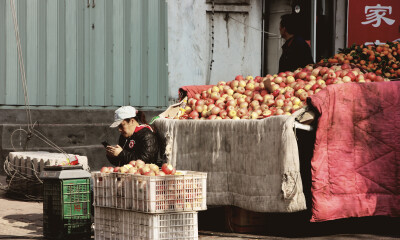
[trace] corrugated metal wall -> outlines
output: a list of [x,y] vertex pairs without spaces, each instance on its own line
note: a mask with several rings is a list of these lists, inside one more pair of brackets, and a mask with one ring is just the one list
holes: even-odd
[[[16,0],[15,3],[26,73],[30,105],[47,106],[109,106],[130,105],[149,108],[164,107],[168,104],[167,36],[167,8],[165,0],[21,0]],[[0,0],[0,105],[6,106],[21,105],[25,104],[18,62],[12,12],[9,0]]]

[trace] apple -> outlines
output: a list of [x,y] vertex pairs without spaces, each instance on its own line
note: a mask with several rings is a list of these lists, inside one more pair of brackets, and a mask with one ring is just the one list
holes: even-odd
[[156,173],[159,172],[159,167],[155,164],[149,164],[150,169],[154,172]]
[[276,77],[273,81],[277,84],[279,84],[283,82],[283,78],[281,77]]
[[148,164],[147,163],[144,167],[139,170],[142,175],[146,175],[145,174],[150,172],[151,170]]
[[292,100],[293,105],[299,105],[301,101],[298,97],[294,97]]
[[193,119],[198,119],[199,118],[199,114],[197,110],[193,110],[189,115],[190,118]]
[[237,88],[237,92],[241,94],[245,93],[246,89],[244,87],[240,86]]
[[265,110],[264,112],[263,110],[262,116],[264,117],[268,117],[272,115],[272,112],[269,110]]
[[305,79],[308,74],[306,73],[308,72],[302,71],[297,74],[297,78],[301,79]]
[[203,105],[199,105],[195,107],[195,111],[200,112],[198,113],[203,112],[204,108]]
[[244,87],[248,90],[252,90],[250,91],[254,90],[255,86],[253,83],[247,83],[246,87]]
[[247,108],[239,108],[239,110],[237,112],[237,116],[241,118],[247,114],[248,112]]
[[284,113],[285,112],[281,109],[280,108],[276,109],[274,116],[275,115],[283,115]]
[[102,167],[100,170],[101,173],[109,173],[109,168],[107,167]]
[[307,99],[308,95],[308,93],[304,91],[305,92],[301,92],[300,95],[300,100],[305,101]]
[[285,83],[288,84],[295,82],[295,78],[292,76],[288,76],[286,79]]
[[228,115],[231,119],[232,118],[237,115],[237,112],[234,110],[229,110]]
[[254,111],[254,113],[253,111],[250,115],[250,119],[258,119],[259,115],[258,113]]
[[234,92],[234,90],[232,89],[227,89],[226,92],[229,96],[233,96]]
[[185,108],[184,109],[186,114],[189,114],[192,110],[193,109],[189,106],[185,106]]
[[243,80],[243,76],[241,75],[237,75],[235,78],[235,80]]
[[139,169],[145,166],[145,162],[143,160],[139,159],[137,160],[136,161],[136,167]]
[[128,163],[134,167],[136,166],[136,161],[134,160],[133,160]]
[[282,107],[284,105],[284,101],[281,99],[277,99],[276,102],[276,106],[278,107]]
[[166,163],[165,162],[162,166],[161,170],[167,175],[169,175],[173,172],[174,168],[171,164]]
[[217,84],[217,86],[225,86],[226,84],[226,82],[224,81],[219,81]]
[[133,168],[129,168],[127,172],[127,173],[132,174],[134,174],[138,171],[137,168],[131,167]]
[[207,119],[210,120],[214,120],[218,117],[216,116],[218,115],[213,114],[209,115]]
[[239,84],[239,81],[238,80],[234,80],[230,82],[232,83],[230,85],[232,89],[236,87],[237,88]]
[[220,92],[220,88],[217,86],[213,86],[211,91],[214,92],[220,93],[218,92]]
[[231,106],[235,107],[237,104],[235,100],[231,99],[232,100],[228,100],[226,104],[227,106]]
[[239,107],[242,108],[248,108],[249,104],[247,102],[243,102],[241,103],[240,103]]
[[118,166],[114,168],[113,172],[119,172],[120,168],[119,166]]
[[267,99],[266,103],[268,107],[270,107],[274,105],[275,104],[275,100],[271,99]]
[[122,173],[126,173],[129,169],[127,167],[123,166],[121,168],[120,166],[119,172]]
[[240,80],[239,83],[238,87],[242,87],[245,88],[247,84],[246,81],[242,80]]
[[220,108],[216,106],[211,109],[211,113],[214,115],[217,115],[221,110],[221,108]]
[[219,115],[222,119],[226,119],[225,118],[227,115],[228,114],[227,111],[223,110],[221,110],[219,114]]
[[344,83],[347,83],[352,81],[350,77],[347,75],[343,77],[342,80]]

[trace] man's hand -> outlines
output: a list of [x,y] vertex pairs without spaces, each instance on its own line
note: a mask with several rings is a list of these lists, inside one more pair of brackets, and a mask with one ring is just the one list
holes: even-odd
[[270,79],[266,77],[264,77],[263,80],[264,86],[266,90],[270,93],[272,93],[272,87]]
[[106,155],[112,157],[116,157],[121,153],[123,149],[118,145],[114,146],[107,146],[106,151]]

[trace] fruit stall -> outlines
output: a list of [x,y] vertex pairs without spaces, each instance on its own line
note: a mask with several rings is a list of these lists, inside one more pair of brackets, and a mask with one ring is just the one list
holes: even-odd
[[[352,103],[344,113],[354,116],[350,111],[361,111],[353,107],[362,100],[365,107],[369,104],[360,88],[370,95],[374,95],[373,88],[381,97],[386,93],[395,105],[398,98],[395,90],[389,91],[383,89],[397,89],[397,84],[400,44],[395,42],[381,46],[353,46],[347,49],[343,49],[334,57],[292,72],[283,72],[273,75],[269,74],[265,77],[239,76],[230,81],[220,81],[215,86],[197,87],[197,93],[192,87],[181,87],[182,100],[153,122],[164,135],[166,143],[166,155],[169,162],[178,168],[204,172],[208,172],[207,193],[207,204],[212,205],[230,205],[257,212],[294,212],[306,209],[306,203],[303,189],[298,146],[296,136],[296,129],[310,129],[314,127],[318,135],[320,118],[332,113],[339,114],[325,106],[328,110],[322,112],[312,100],[322,96],[329,100],[329,93],[339,95],[335,91],[348,93],[342,98],[323,103],[335,107],[335,101],[348,101]],[[301,124],[307,114],[316,116],[312,126]],[[337,136],[346,135],[348,129],[338,130]],[[383,98],[377,98],[375,106],[379,106]],[[313,158],[313,169],[317,168],[317,164]],[[341,217],[362,216],[345,214]],[[313,183],[313,191],[320,186]],[[319,156],[323,156],[325,150],[322,149]],[[317,171],[313,171],[313,182]],[[312,210],[317,212],[326,208]],[[363,216],[375,214],[369,212]],[[398,108],[394,112],[397,117]],[[344,202],[343,208],[348,209]],[[362,112],[367,115],[372,112]],[[316,218],[315,221],[324,221]]]

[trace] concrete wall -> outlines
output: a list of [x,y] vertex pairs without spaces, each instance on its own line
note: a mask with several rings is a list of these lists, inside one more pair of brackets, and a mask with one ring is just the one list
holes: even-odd
[[225,0],[215,1],[214,18],[214,47],[212,71],[210,71],[211,51],[211,25],[212,9],[211,1],[201,0],[168,0],[168,49],[169,95],[172,99],[178,98],[178,88],[187,85],[194,85],[215,84],[219,81],[231,81],[237,74],[250,75],[261,75],[261,42],[262,8],[262,0],[243,0],[229,1]]
[[[109,125],[113,122],[114,109],[104,109],[88,110],[68,109],[58,110],[31,110],[32,122],[37,122],[34,128],[44,135],[47,138],[68,153],[87,156],[91,170],[99,170],[103,165],[111,166],[105,156],[105,152],[104,147],[100,143],[106,139],[110,144],[117,144],[119,135],[118,130],[109,128]],[[17,130],[21,128],[27,131],[27,112],[23,109],[0,109],[0,174],[4,175],[3,165],[5,159],[9,152],[14,151],[24,151],[24,149],[32,151],[41,151],[58,152],[53,148],[35,136],[26,144],[26,136],[25,132]],[[145,116],[149,122],[153,117],[160,113],[147,111]]]

